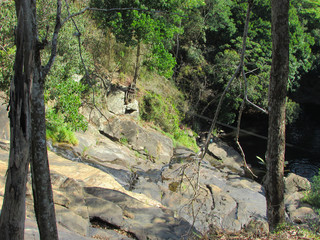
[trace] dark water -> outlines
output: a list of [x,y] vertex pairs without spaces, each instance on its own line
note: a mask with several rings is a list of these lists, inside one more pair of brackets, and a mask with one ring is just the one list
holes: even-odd
[[[286,175],[290,172],[297,173],[295,174],[308,178],[310,181],[314,175],[318,174],[320,166],[320,120],[318,114],[320,110],[319,106],[312,106],[308,105],[307,107],[303,107],[303,111],[296,123],[290,126],[287,126],[287,133],[286,140],[287,142],[285,160],[286,162],[285,171]],[[267,150],[267,140],[266,140],[268,128],[268,115],[245,115],[242,120],[241,129],[260,135],[261,137],[257,137],[244,133],[240,133],[239,141],[245,153],[247,162],[259,174],[260,180],[265,171],[265,167],[258,158],[265,159],[265,154]],[[232,145],[232,138],[224,139]],[[224,129],[228,134],[231,130],[226,128]]]
[[320,109],[320,105],[310,104],[302,105],[302,112],[298,121],[287,128],[287,141],[298,147],[299,148],[289,150],[291,149],[289,147],[288,151],[289,167],[291,171],[297,174],[308,178],[309,180],[314,175],[318,174],[320,166],[320,115],[319,117]]

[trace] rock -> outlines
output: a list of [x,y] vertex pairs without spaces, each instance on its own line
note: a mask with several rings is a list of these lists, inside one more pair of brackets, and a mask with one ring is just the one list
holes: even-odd
[[269,232],[269,226],[267,222],[266,221],[256,220],[251,220],[245,227],[246,232],[253,234],[258,237],[262,235],[268,234]]
[[[122,209],[126,216],[121,224],[120,228],[128,232],[130,232],[139,239],[180,239],[192,226],[183,219],[174,217],[172,212],[162,208],[149,206],[123,193],[114,190],[97,188],[88,187],[84,189],[87,193],[96,197],[102,199],[112,202]],[[197,233],[194,229],[192,232]]]
[[[26,218],[25,224],[25,228],[24,239],[29,240],[40,240],[37,223],[36,222],[34,219]],[[62,240],[92,240],[92,238],[83,236],[73,231],[71,231],[62,226],[58,224],[57,226],[58,230],[59,239]]]
[[138,120],[139,118],[139,104],[137,100],[135,98],[134,100],[126,105],[125,106],[125,114],[129,115],[135,119]]
[[91,228],[90,231],[90,236],[95,239],[100,239],[117,240],[132,240],[131,236],[130,238],[126,236],[112,230],[107,229]]
[[143,194],[146,196],[161,202],[162,193],[158,183],[153,182],[149,181],[146,179],[142,177],[139,177],[136,184],[134,184],[132,191],[138,193]]
[[[89,239],[80,235],[120,239],[134,238],[143,239],[181,239],[188,232],[206,232],[210,227],[215,226],[221,227],[226,230],[238,230],[247,225],[253,220],[265,223],[266,213],[266,204],[263,188],[257,183],[243,177],[242,160],[232,148],[218,141],[210,145],[210,152],[201,163],[199,183],[199,190],[195,192],[197,188],[197,172],[198,166],[194,161],[195,153],[189,149],[178,147],[173,150],[172,140],[152,129],[140,127],[134,120],[124,117],[119,117],[107,111],[103,112],[94,109],[85,111],[86,116],[99,127],[101,133],[90,123],[88,133],[76,133],[80,143],[76,146],[61,144],[52,147],[55,152],[49,152],[49,158],[55,204],[58,213],[59,229],[63,229],[67,236],[67,226],[80,239]],[[8,152],[0,149],[0,202],[4,191],[5,174],[8,156]],[[291,193],[291,198],[287,196],[287,208],[291,216],[300,216],[297,209],[307,207],[296,202],[300,195]],[[32,194],[28,191],[27,204],[27,216],[33,220],[34,216],[32,209]],[[112,229],[93,229],[89,222],[97,221]],[[210,164],[215,155],[224,160],[213,166]],[[116,233],[114,229],[119,229],[129,234],[125,236]],[[36,230],[29,228],[29,232],[37,234]],[[27,189],[31,189],[30,182]]]
[[56,173],[51,174],[52,186],[53,184],[54,201],[57,206],[58,204],[67,208],[88,221],[89,220],[89,216],[84,197],[84,191],[82,186],[77,181],[73,179],[68,177],[62,176]]
[[291,212],[290,213],[290,219],[295,223],[301,224],[306,222],[306,220],[311,219],[317,219],[319,218],[312,208],[308,207],[301,207]]
[[86,198],[86,204],[89,213],[90,219],[96,219],[96,218],[115,226],[121,226],[123,222],[123,210],[116,204],[108,200],[95,197],[90,194]]
[[109,93],[106,100],[107,110],[113,114],[120,115],[125,115],[123,114],[129,115],[135,119],[138,119],[139,115],[139,104],[137,100],[133,100],[127,104],[125,104],[125,90],[119,89],[110,93]]
[[296,192],[289,194],[285,194],[285,198],[284,198],[286,210],[289,214],[294,211],[299,207],[300,207],[300,198],[301,200],[304,196],[304,194],[300,192]]
[[[218,226],[228,230],[238,231],[243,226],[249,222],[254,218],[262,221],[266,221],[266,202],[263,189],[261,185],[251,180],[246,179],[232,172],[221,172],[217,169],[204,164],[201,165],[199,182],[200,184],[200,190],[195,193],[197,178],[197,164],[174,164],[168,168],[164,168],[162,174],[163,185],[175,193],[168,193],[168,191],[163,191],[162,203],[178,213],[192,224],[194,220],[192,216],[197,211],[197,217],[193,225],[200,231],[207,229],[212,225]],[[174,199],[171,202],[170,198]]]
[[290,173],[285,179],[285,207],[291,221],[298,224],[303,224],[307,223],[311,219],[319,219],[319,217],[309,205],[301,202],[301,200],[305,195],[306,191],[310,189],[311,185],[309,181],[305,178],[300,176],[293,173]]
[[110,112],[118,115],[125,114],[125,92],[121,90],[117,90],[110,93],[107,97],[107,108]]
[[88,236],[90,223],[88,219],[85,219],[75,213],[69,209],[65,207],[59,205],[55,205],[56,218],[57,222],[58,223],[71,231],[75,232],[83,236]]
[[240,175],[244,176],[244,171],[242,167],[243,165],[243,160],[240,154],[226,143],[216,138],[214,138],[214,142],[210,144],[209,143],[208,149],[209,153],[210,153],[218,158],[222,160],[223,164]]
[[132,148],[134,150],[146,155],[150,157],[150,160],[156,163],[161,164],[165,164],[169,163],[173,153],[173,143],[171,139],[156,131],[152,129],[143,128],[141,127],[131,119],[121,118],[114,118],[101,128],[100,129],[105,135],[110,137],[119,141],[122,139],[128,143]]
[[173,153],[173,155],[171,159],[170,164],[178,163],[189,162],[195,161],[196,153],[190,149],[183,147],[179,146],[181,147],[178,147],[174,148]]
[[285,193],[288,194],[309,190],[311,187],[311,185],[309,181],[305,178],[300,176],[293,173],[290,173],[285,179]]

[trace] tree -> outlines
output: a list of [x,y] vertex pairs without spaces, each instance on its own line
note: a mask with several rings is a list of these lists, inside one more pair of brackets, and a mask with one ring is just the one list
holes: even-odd
[[174,58],[170,52],[173,42],[173,38],[177,33],[181,33],[180,29],[178,25],[181,19],[178,1],[164,2],[146,1],[121,1],[117,0],[111,1],[99,0],[91,1],[91,6],[98,8],[114,8],[123,9],[120,11],[114,11],[107,14],[100,12],[95,12],[94,17],[103,29],[110,28],[118,41],[126,44],[127,46],[136,47],[136,56],[133,83],[135,84],[139,75],[140,66],[142,61],[141,56],[141,44],[145,44],[150,47],[147,56],[144,60],[144,63],[151,69],[156,69],[160,74],[169,78],[174,74],[172,70],[176,63]]
[[289,70],[289,26],[288,22],[289,14],[289,0],[272,0],[271,4],[272,10],[272,60],[269,90],[269,104],[268,102],[269,114],[268,141],[266,159],[267,171],[265,183],[267,204],[267,214],[270,230],[274,230],[276,226],[285,221],[284,198],[284,168],[285,146],[285,119],[286,99]]
[[14,70],[14,77],[11,82],[10,97],[10,110],[9,114],[10,120],[10,151],[5,192],[0,219],[0,236],[4,239],[23,239],[24,231],[25,205],[26,182],[29,163],[29,155],[31,135],[31,122],[29,93],[29,89],[34,71],[34,55],[36,42],[33,37],[32,26],[33,21],[32,5],[30,1],[16,1],[16,13],[18,21],[16,32],[16,52]]
[[53,63],[56,50],[56,41],[61,25],[60,21],[61,5],[61,1],[57,0],[57,16],[55,29],[52,44],[52,54],[47,65],[43,67],[41,65],[40,51],[46,42],[45,38],[43,42],[38,42],[38,36],[36,18],[36,1],[27,0],[29,1],[15,0],[17,20],[16,41],[17,47],[14,68],[14,77],[11,82],[10,97],[10,130],[11,134],[10,143],[10,152],[7,177],[3,205],[0,218],[0,234],[3,239],[23,239],[24,233],[25,207],[25,200],[27,173],[30,159],[31,166],[33,191],[35,211],[41,239],[58,239],[57,231],[52,193],[46,145],[45,112],[44,99],[43,95],[44,89],[44,80],[50,69]]

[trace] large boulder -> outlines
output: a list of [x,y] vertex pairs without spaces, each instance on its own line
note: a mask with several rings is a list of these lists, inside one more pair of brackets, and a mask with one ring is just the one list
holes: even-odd
[[125,114],[125,91],[121,90],[115,90],[117,91],[110,92],[110,93],[107,97],[107,109],[112,113],[119,115]]
[[169,163],[173,153],[173,143],[171,139],[156,131],[152,129],[148,128],[143,128],[131,119],[123,118],[118,118],[109,119],[108,123],[103,126],[100,126],[100,131],[105,135],[113,139],[124,142],[127,142],[132,149],[148,156],[151,161],[160,164],[165,164]]
[[244,176],[243,161],[243,160],[240,154],[233,148],[226,143],[215,137],[213,142],[209,144],[208,149],[209,154],[213,155],[214,156],[222,161],[223,165],[233,170],[239,174]]

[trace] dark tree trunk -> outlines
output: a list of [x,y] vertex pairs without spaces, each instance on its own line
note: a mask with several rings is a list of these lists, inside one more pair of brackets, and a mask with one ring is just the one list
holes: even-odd
[[284,168],[285,146],[285,115],[287,87],[289,68],[289,43],[288,20],[289,0],[272,0],[272,62],[269,91],[269,117],[268,140],[267,154],[266,158],[267,168],[266,182],[265,182],[267,202],[267,213],[270,230],[274,230],[276,226],[285,221],[284,200]]
[[44,99],[44,80],[40,77],[47,74],[41,74],[40,48],[37,39],[36,8],[36,1],[32,0],[16,0],[16,9],[18,21],[16,36],[16,44],[17,48],[15,62],[14,77],[11,83],[10,96],[10,129],[11,133],[10,142],[10,153],[5,192],[2,210],[0,220],[0,235],[1,239],[24,239],[25,203],[26,183],[28,170],[29,160],[31,161],[31,167],[33,184],[34,206],[41,239],[58,239],[48,162],[46,143],[45,110]]
[[35,21],[32,11],[32,5],[31,1],[24,1],[16,0],[17,27],[16,32],[16,53],[14,69],[14,77],[11,82],[10,95],[10,110],[9,114],[10,120],[10,151],[5,191],[2,209],[0,219],[0,233],[1,239],[15,240],[16,239],[24,239],[25,204],[26,184],[29,161],[30,127],[30,109],[29,88],[33,76],[34,66],[34,51],[36,42],[32,34],[33,24]]
[[[45,105],[44,98],[44,79],[45,75],[41,71],[41,63],[40,48],[41,44],[38,44],[35,50],[35,66],[31,90],[31,135],[32,137],[30,153],[30,161],[32,180],[32,184],[34,203],[34,209],[36,216],[39,231],[41,240],[56,240],[58,237],[56,221],[54,205],[49,166],[47,151],[46,138]],[[37,39],[38,32],[37,32],[36,24],[33,29],[33,36]],[[58,7],[57,18],[60,19],[59,13],[60,3],[58,1]],[[36,6],[34,6],[34,13],[36,16]]]
[[44,83],[40,77],[40,54],[37,50],[37,61],[36,63],[38,72],[34,76],[31,91],[31,131],[32,135],[31,152],[31,157],[30,161],[31,165],[32,181],[32,185],[34,201],[34,208],[35,212],[40,235],[40,239],[47,240],[51,240],[58,239],[56,222],[55,213],[51,183],[47,151],[46,140],[45,106],[44,99]]

